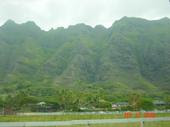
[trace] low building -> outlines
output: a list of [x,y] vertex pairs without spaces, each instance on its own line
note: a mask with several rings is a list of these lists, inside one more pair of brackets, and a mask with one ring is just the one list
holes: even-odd
[[156,101],[153,101],[153,104],[156,106],[166,106],[168,104],[166,102],[158,100],[154,100]]
[[46,102],[40,102],[36,104],[39,106],[45,106],[46,104]]
[[112,103],[112,109],[119,109],[129,106],[128,102],[119,102],[115,103]]

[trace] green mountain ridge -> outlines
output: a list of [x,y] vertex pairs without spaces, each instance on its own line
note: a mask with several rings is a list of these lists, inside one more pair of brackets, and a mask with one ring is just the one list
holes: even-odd
[[70,26],[66,28],[61,27],[56,29],[52,29],[48,31],[44,31],[33,22],[31,21],[22,24],[18,24],[11,20],[8,20],[5,24],[0,27],[0,90],[3,95],[7,92],[4,89],[10,88],[9,93],[15,90],[23,90],[39,88],[59,88],[61,87],[79,89],[96,89],[101,88],[110,93],[116,93],[123,94],[133,90],[156,96],[159,95],[169,94],[170,86],[170,19],[166,18],[151,21],[139,18],[133,18],[125,17],[115,22],[110,28],[106,28],[102,25],[98,25],[94,28],[85,24],[79,24]]

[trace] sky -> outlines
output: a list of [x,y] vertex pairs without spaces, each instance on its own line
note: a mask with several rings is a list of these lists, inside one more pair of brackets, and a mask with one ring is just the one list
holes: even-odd
[[76,24],[80,23],[84,23],[92,26],[99,25],[104,25],[105,27],[109,27],[117,20],[125,16],[132,17],[139,17],[151,20],[159,19],[165,17],[170,17],[170,4],[169,0],[0,0],[0,25],[4,24],[8,19],[12,19],[17,23],[23,23],[29,21],[33,21],[44,30],[49,30],[50,28],[65,27]]

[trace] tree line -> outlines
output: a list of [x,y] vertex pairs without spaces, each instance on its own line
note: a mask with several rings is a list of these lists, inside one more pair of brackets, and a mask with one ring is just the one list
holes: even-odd
[[[36,96],[32,96],[25,92],[17,92],[16,94],[12,95],[1,96],[0,99],[0,109],[1,113],[4,110],[9,109],[16,112],[25,112],[52,111],[96,111],[100,110],[105,111],[110,111],[117,110],[124,111],[129,110],[133,111],[146,110],[152,110],[156,108],[157,108],[153,103],[153,99],[146,97],[143,96],[139,93],[130,93],[124,101],[128,103],[128,105],[123,107],[120,107],[116,109],[113,109],[112,106],[113,103],[121,102],[123,100],[109,100],[110,97],[99,92],[88,92],[90,93],[84,92],[76,92],[71,90],[65,89],[61,89],[63,90],[59,90],[52,96],[42,96],[44,97]],[[45,102],[45,105],[40,105],[39,103],[41,102]],[[170,108],[168,107],[163,107],[163,109]],[[167,102],[169,101],[167,98]]]

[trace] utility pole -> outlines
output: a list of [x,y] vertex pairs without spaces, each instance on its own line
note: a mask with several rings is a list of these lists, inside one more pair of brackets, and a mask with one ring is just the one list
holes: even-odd
[[144,127],[144,121],[143,120],[139,123],[141,124],[140,127]]
[[90,127],[90,123],[88,122],[87,126],[88,124],[88,127]]

